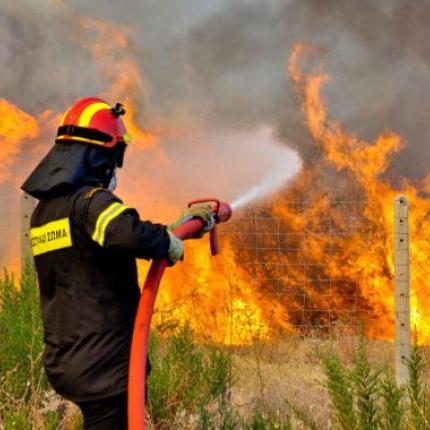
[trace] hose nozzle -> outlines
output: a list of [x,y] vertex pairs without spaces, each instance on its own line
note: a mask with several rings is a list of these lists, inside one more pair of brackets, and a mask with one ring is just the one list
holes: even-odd
[[225,222],[229,220],[231,218],[232,214],[232,210],[231,206],[227,203],[223,202],[220,202],[219,204],[217,216],[218,220],[218,222]]
[[[231,206],[227,203],[221,202],[217,199],[211,198],[207,198],[205,199],[200,199],[192,201],[188,204],[188,207],[198,204],[210,204],[213,212],[216,224],[228,221],[232,215],[232,210]],[[217,232],[217,227],[215,224],[210,231],[210,240],[211,254],[216,256],[219,252],[219,248]]]
[[210,204],[215,217],[216,224],[217,223],[225,222],[229,220],[232,214],[232,208],[228,203],[224,202],[220,202],[220,200],[213,198],[208,198],[204,199],[199,199],[189,202],[188,207],[198,204]]

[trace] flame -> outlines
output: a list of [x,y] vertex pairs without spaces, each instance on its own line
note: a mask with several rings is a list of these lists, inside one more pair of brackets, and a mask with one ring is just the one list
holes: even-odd
[[[272,335],[274,326],[291,330],[286,313],[278,303],[263,294],[257,295],[258,285],[249,272],[236,263],[234,248],[229,240],[222,240],[222,255],[211,258],[208,244],[205,240],[186,243],[186,254],[185,261],[168,270],[163,280],[157,301],[154,323],[159,329],[175,327],[187,323],[191,325],[202,339],[234,345],[248,344],[260,339],[266,339]],[[146,267],[141,267],[141,275],[146,274]]]
[[[239,217],[235,228],[223,236],[221,256],[211,259],[206,241],[187,242],[185,261],[168,270],[160,290],[154,322],[161,330],[189,322],[202,338],[229,344],[244,344],[271,337],[279,330],[331,325],[339,321],[355,322],[364,317],[368,335],[377,338],[392,338],[394,329],[393,204],[395,196],[401,193],[408,196],[411,205],[410,218],[412,299],[412,326],[416,328],[419,341],[427,344],[430,340],[430,300],[426,284],[429,278],[430,228],[430,177],[418,182],[403,179],[397,189],[384,176],[392,159],[405,145],[399,135],[385,131],[370,143],[345,130],[340,123],[329,117],[326,103],[321,94],[331,77],[320,68],[305,73],[303,63],[314,54],[305,45],[295,45],[286,69],[300,101],[309,134],[321,152],[321,163],[307,166],[292,186],[269,201],[263,216],[278,223],[278,236],[274,239],[288,242],[285,250],[256,251],[252,242],[256,235],[242,236],[245,221]],[[134,150],[150,152],[158,164],[168,161],[159,144],[161,130],[147,130],[141,123],[145,85],[138,63],[138,52],[132,44],[132,30],[124,26],[76,15],[79,42],[92,53],[98,73],[106,85],[100,95],[111,101],[124,101],[127,109],[126,123],[132,137]],[[0,99],[0,142],[2,146],[2,167],[0,183],[6,179],[24,140],[39,137],[41,122],[54,121],[61,113],[48,110],[38,118],[33,117],[8,101]],[[325,169],[335,169],[345,183],[344,191],[326,181]],[[158,208],[158,219],[172,219],[180,208],[175,203]],[[146,183],[126,192],[131,199],[144,189],[154,196],[157,184]],[[352,189],[357,189],[360,203],[352,202],[347,208],[343,198]],[[142,281],[149,264],[144,262],[138,265]],[[262,223],[257,226],[262,233],[267,232],[270,241],[270,229]],[[164,134],[174,136],[176,131],[162,130]],[[306,200],[300,205],[290,204],[299,200]],[[275,287],[270,282],[275,278],[279,285]],[[239,241],[246,249],[238,249]]]
[[[398,135],[388,132],[381,133],[372,144],[359,138],[355,134],[346,132],[339,123],[328,117],[326,105],[321,95],[322,88],[329,80],[329,76],[318,69],[306,75],[299,61],[309,56],[310,50],[302,45],[296,45],[289,59],[288,72],[301,101],[307,127],[312,138],[323,151],[325,166],[330,165],[347,174],[347,180],[358,184],[363,205],[358,214],[358,223],[352,230],[348,223],[352,218],[343,219],[341,209],[332,203],[337,200],[336,189],[315,191],[313,185],[321,173],[318,166],[307,170],[287,195],[287,199],[305,192],[310,194],[309,198],[314,204],[298,211],[286,204],[285,197],[278,197],[273,206],[273,213],[281,217],[292,233],[306,230],[321,232],[306,240],[306,265],[314,269],[305,292],[308,302],[316,304],[315,309],[329,309],[335,319],[339,317],[338,309],[357,310],[356,316],[367,318],[367,333],[374,338],[392,338],[394,328],[393,315],[394,307],[393,204],[395,196],[401,193],[407,195],[411,204],[410,231],[412,240],[410,249],[411,263],[412,296],[411,300],[412,326],[416,328],[419,342],[427,343],[430,339],[430,315],[425,285],[429,269],[425,262],[430,250],[428,238],[430,230],[430,200],[425,197],[428,192],[428,179],[417,185],[405,179],[397,190],[383,177],[393,155],[403,148],[404,144]],[[292,268],[291,278],[298,279],[302,273],[294,273],[294,261],[286,255],[283,261]],[[328,288],[319,289],[317,280],[327,280],[332,290],[327,298]],[[348,298],[359,298],[360,306],[348,304]],[[324,224],[330,221],[330,233],[324,232]]]
[[[212,339],[236,344],[253,342],[256,338],[268,338],[275,333],[274,327],[288,330],[330,326],[339,321],[358,326],[364,320],[368,335],[375,338],[392,338],[394,329],[393,202],[397,194],[404,193],[409,196],[412,208],[411,234],[414,239],[411,246],[411,258],[421,259],[421,263],[412,269],[412,279],[426,280],[425,256],[429,250],[425,238],[429,226],[425,220],[429,210],[430,201],[420,196],[420,190],[405,180],[401,189],[394,189],[383,176],[389,166],[391,157],[405,147],[399,135],[388,132],[381,133],[372,144],[345,131],[340,123],[328,117],[327,108],[321,92],[330,77],[319,69],[305,74],[299,62],[311,52],[305,47],[297,44],[289,60],[288,73],[299,97],[309,133],[322,152],[322,163],[307,168],[298,178],[292,187],[276,197],[271,204],[271,219],[279,223],[278,231],[294,244],[293,251],[274,252],[277,237],[267,252],[261,251],[255,256],[254,236],[240,241],[248,251],[239,251],[232,238],[226,240],[222,263],[214,263],[208,259],[208,251],[196,244],[186,258],[187,262],[170,273],[162,289],[158,304],[159,309],[168,309],[173,319],[182,323],[190,318],[200,334],[209,334]],[[352,202],[346,217],[344,203],[335,203],[339,196],[336,187],[315,187],[315,183],[320,183],[325,169],[330,167],[344,174],[348,190],[359,187],[361,203]],[[411,302],[413,319],[420,341],[427,342],[429,334],[426,321],[430,319],[425,295],[415,288]],[[284,290],[275,292],[268,281],[274,278],[283,285]],[[291,205],[292,201],[303,200],[303,195],[313,204]],[[270,243],[270,229],[262,223],[257,227],[261,233],[267,232]],[[158,325],[167,324],[161,311]],[[245,261],[255,264],[255,268],[245,265]],[[421,224],[423,228],[418,233],[415,228]],[[429,189],[429,178],[424,185]]]
[[138,145],[140,149],[154,150],[159,142],[156,134],[142,129],[136,112],[141,110],[144,94],[144,87],[141,73],[134,54],[130,36],[131,30],[125,26],[118,25],[107,22],[80,16],[78,20],[80,26],[87,38],[85,45],[90,51],[95,59],[97,70],[101,77],[109,82],[108,88],[100,95],[108,100],[117,100],[123,102],[127,109],[127,128],[133,140],[133,144]]
[[4,99],[0,99],[0,143],[1,149],[0,160],[2,167],[0,173],[0,184],[10,177],[10,170],[16,161],[16,157],[19,153],[22,146],[28,139],[36,138],[39,134],[39,125],[37,119],[25,112],[15,105]]
[[[189,323],[200,335],[206,335],[213,341],[234,344],[250,343],[258,338],[266,338],[270,334],[272,321],[276,321],[277,326],[288,327],[287,316],[277,303],[264,297],[255,297],[256,286],[248,273],[236,263],[233,246],[228,241],[224,241],[223,257],[214,260],[210,258],[207,244],[196,242],[187,245],[186,261],[173,269],[168,270],[159,293],[155,323],[161,327]],[[125,119],[132,141],[128,152],[143,150],[152,152],[155,161],[161,165],[167,162],[166,157],[159,145],[158,132],[171,138],[182,131],[183,126],[177,128],[162,126],[159,131],[143,129],[136,112],[142,111],[145,85],[139,69],[137,54],[131,40],[132,30],[124,26],[80,16],[76,16],[76,21],[81,30],[78,37],[93,56],[99,73],[108,82],[107,89],[100,95],[110,100],[114,98],[124,101],[127,111]],[[144,190],[151,195],[156,195],[156,184],[139,184],[124,191],[126,198],[131,201]],[[157,205],[157,221],[161,219],[173,219],[180,211],[179,205],[167,203],[163,206]],[[139,268],[141,282],[146,274],[148,264],[140,261]],[[147,215],[149,211],[141,211]]]
[[24,151],[32,153],[34,148],[35,140],[40,134],[40,121],[45,118],[42,114],[39,118],[34,117],[11,102],[0,98],[0,148],[1,146],[0,159],[1,166],[0,173],[0,185],[6,195],[6,200],[7,204],[3,204],[1,212],[4,221],[2,230],[3,246],[0,250],[0,257],[2,265],[6,265],[8,270],[18,274],[20,265],[17,257],[19,250],[19,234],[18,223],[13,221],[19,218],[19,199],[9,202],[7,199],[7,192],[9,187],[14,187],[14,196],[18,187],[18,176],[16,172],[20,167],[19,163],[22,159],[21,154]]

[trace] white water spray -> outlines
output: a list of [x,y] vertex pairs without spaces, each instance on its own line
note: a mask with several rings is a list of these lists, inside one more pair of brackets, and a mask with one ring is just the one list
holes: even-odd
[[236,210],[243,207],[252,202],[267,196],[276,191],[282,186],[286,184],[297,172],[297,164],[296,162],[292,169],[291,162],[287,164],[283,162],[276,166],[274,170],[262,178],[260,182],[246,191],[233,201],[231,204],[232,209]]
[[[198,130],[173,144],[166,140],[163,144],[162,150],[168,155],[164,169],[160,169],[160,164],[152,161],[150,152],[140,153],[139,158],[129,159],[128,163],[133,163],[135,171],[141,171],[142,164],[147,166],[145,170],[146,182],[155,184],[153,201],[168,200],[179,202],[188,201],[194,197],[210,195],[218,196],[224,201],[233,202],[233,208],[238,209],[281,189],[300,171],[302,164],[300,156],[284,141],[279,140],[276,132],[271,126],[260,125],[246,130]],[[136,185],[131,174],[121,179],[122,190],[135,189]],[[149,216],[158,217],[158,210],[147,209]],[[172,188],[172,183],[179,185]]]
[[[267,174],[262,176],[261,180],[256,184],[249,188],[232,202],[231,206],[233,210],[241,208],[252,202],[267,196],[276,191],[283,186],[297,174],[301,167],[301,160],[297,153],[285,145],[283,152],[276,154],[276,159],[271,166],[271,171]],[[266,136],[272,134],[272,130],[267,129],[265,130]]]

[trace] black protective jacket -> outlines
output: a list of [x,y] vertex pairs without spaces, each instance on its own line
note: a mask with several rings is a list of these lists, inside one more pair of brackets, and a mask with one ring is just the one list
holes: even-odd
[[73,192],[40,201],[32,216],[30,234],[39,282],[45,341],[44,364],[48,378],[56,391],[65,397],[76,402],[94,400],[124,392],[127,388],[128,366],[133,324],[140,295],[135,258],[160,258],[168,256],[169,238],[164,226],[140,221],[137,211],[124,205],[118,198],[104,188],[84,187]]
[[128,367],[132,330],[140,294],[135,258],[158,258],[167,257],[170,240],[165,227],[140,220],[136,210],[124,206],[120,199],[99,185],[108,183],[115,164],[110,150],[72,142],[56,143],[23,184],[22,189],[40,201],[32,216],[30,235],[39,283],[45,342],[44,363],[48,378],[58,393],[76,402],[100,399],[124,392],[127,388]]

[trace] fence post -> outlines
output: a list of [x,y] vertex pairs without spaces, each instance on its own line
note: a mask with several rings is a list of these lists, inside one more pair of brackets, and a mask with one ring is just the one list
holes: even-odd
[[395,248],[394,252],[395,266],[395,319],[396,327],[395,338],[396,360],[396,380],[399,385],[405,385],[408,381],[408,372],[405,360],[409,358],[411,349],[410,326],[410,288],[409,267],[410,263],[409,256],[409,237],[408,214],[408,199],[404,196],[400,196],[395,199],[394,218],[394,230]]
[[30,223],[31,215],[35,207],[36,200],[26,193],[22,193],[21,198],[20,210],[21,226],[21,246],[20,250],[21,256],[20,260],[21,266],[21,274],[23,274],[24,269],[28,261],[32,261],[32,255],[29,234]]

